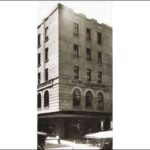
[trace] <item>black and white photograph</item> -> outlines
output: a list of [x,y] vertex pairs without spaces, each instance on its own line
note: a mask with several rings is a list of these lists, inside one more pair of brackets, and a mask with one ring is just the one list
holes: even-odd
[[[87,2],[84,7],[88,7],[83,11],[88,10],[88,15],[81,12],[76,12],[71,8],[69,8],[66,4],[78,7],[79,11],[83,9],[83,2],[76,2],[54,3],[54,7],[50,10],[48,7],[50,3],[46,3],[41,6],[41,14],[45,12],[44,10],[49,10],[49,15],[42,18],[42,22],[37,26],[38,38],[37,44],[38,49],[37,53],[38,61],[38,73],[37,71],[38,79],[37,97],[38,107],[38,148],[41,149],[69,149],[112,149],[112,102],[113,104],[112,97],[112,27],[104,22],[99,22],[101,17],[111,23],[111,6],[112,2]],[[100,7],[95,8],[94,13],[89,12],[93,10],[92,6],[101,5],[102,10],[99,12]],[[92,9],[88,9],[89,4]],[[90,14],[92,18],[88,18]]]
[[118,150],[123,149],[150,149],[150,121],[149,117],[150,111],[150,68],[150,18],[150,1],[91,1],[69,0],[61,1],[49,0],[43,1],[39,0],[27,1],[7,1],[0,1],[0,150],[13,149],[17,150],[24,149],[40,150],[69,149],[74,150],[83,149],[87,150],[94,149],[114,149]]

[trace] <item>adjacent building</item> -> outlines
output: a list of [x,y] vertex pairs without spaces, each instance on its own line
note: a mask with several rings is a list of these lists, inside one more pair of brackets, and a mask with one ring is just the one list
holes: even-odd
[[95,19],[88,19],[84,14],[77,14],[71,9],[61,4],[58,4],[38,27],[38,68],[37,66],[38,78],[37,101],[38,107],[38,130],[45,131],[51,134],[59,135],[62,138],[70,139],[75,138],[79,138],[87,133],[100,131],[103,130],[110,130],[112,127],[112,65],[112,28],[107,25],[98,23]]

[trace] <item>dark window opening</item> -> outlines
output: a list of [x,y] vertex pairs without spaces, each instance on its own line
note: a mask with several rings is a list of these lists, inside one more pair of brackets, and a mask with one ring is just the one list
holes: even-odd
[[98,83],[102,83],[102,72],[98,72]]
[[45,30],[45,42],[48,41],[48,27],[46,27]]
[[45,69],[45,81],[49,80],[48,79],[48,69]]
[[91,40],[91,29],[90,28],[86,28],[86,38],[87,40]]
[[41,64],[41,54],[39,52],[38,57],[38,66],[42,65]]
[[75,89],[73,93],[73,106],[80,106],[81,95],[79,90],[77,89]]
[[79,36],[79,25],[76,23],[75,22],[73,26],[74,30],[74,36]]
[[100,91],[97,96],[97,108],[98,110],[102,110],[104,106],[103,101],[103,95]]
[[44,94],[44,107],[49,107],[49,92],[47,90]]
[[79,79],[79,67],[78,66],[74,66],[74,79]]
[[38,84],[40,84],[41,78],[41,73],[38,73]]
[[41,94],[39,93],[37,98],[38,100],[38,108],[41,108]]
[[48,48],[49,47],[45,48],[45,62],[49,61],[48,60]]
[[98,52],[98,64],[102,64],[102,53],[100,52]]
[[79,46],[75,44],[74,45],[74,53],[75,57],[79,57]]
[[41,45],[41,34],[38,34],[38,49]]
[[91,49],[87,48],[86,50],[87,56],[87,60],[91,60]]
[[92,97],[93,97],[91,92],[89,90],[86,94],[85,101],[85,106],[88,107],[92,107]]
[[91,69],[87,69],[87,81],[91,81]]
[[99,33],[98,31],[97,36],[97,42],[98,44],[102,44],[102,33]]

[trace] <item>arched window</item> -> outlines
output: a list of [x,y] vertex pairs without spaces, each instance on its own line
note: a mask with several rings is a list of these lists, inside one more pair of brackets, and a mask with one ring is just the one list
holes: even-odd
[[103,109],[103,104],[104,106],[103,101],[103,95],[100,91],[97,95],[97,109]]
[[89,91],[86,93],[85,102],[85,106],[88,107],[92,107],[92,99],[93,95],[92,95],[91,91]]
[[49,92],[47,90],[44,94],[44,107],[49,107]]
[[38,101],[38,102],[37,105],[38,103],[38,108],[41,108],[41,94],[39,93],[37,97]]
[[80,106],[81,94],[79,90],[77,89],[75,89],[73,93],[73,106]]

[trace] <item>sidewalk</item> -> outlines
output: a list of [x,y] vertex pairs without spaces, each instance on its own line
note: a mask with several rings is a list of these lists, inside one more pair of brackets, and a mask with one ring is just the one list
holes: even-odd
[[93,146],[89,144],[78,144],[70,141],[64,140],[59,141],[62,143],[60,144],[59,145],[56,139],[56,141],[54,140],[51,141],[46,141],[45,150],[56,149],[73,149],[71,150],[76,149],[86,149],[91,150],[89,149],[93,149],[97,150],[95,149],[99,150],[101,148],[94,146]]

